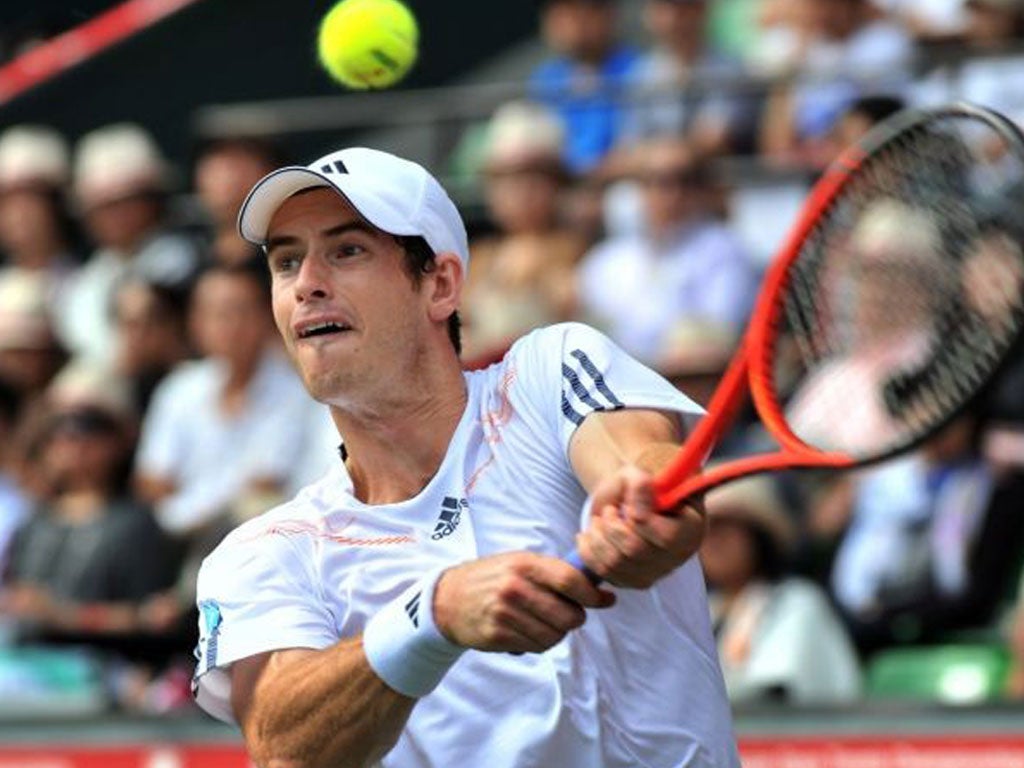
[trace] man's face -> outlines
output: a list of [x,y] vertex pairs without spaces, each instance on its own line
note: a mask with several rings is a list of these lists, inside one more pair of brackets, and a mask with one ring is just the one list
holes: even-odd
[[645,214],[647,222],[653,233],[657,234],[689,221],[698,213],[701,200],[701,192],[693,179],[693,159],[689,151],[680,144],[669,142],[656,142],[644,148],[639,170],[639,177]]
[[196,287],[193,303],[191,322],[196,344],[203,354],[241,366],[248,366],[259,357],[272,333],[267,311],[265,295],[253,277],[216,272],[203,276]]
[[370,227],[340,195],[329,189],[315,189],[289,198],[277,211],[269,224],[267,256],[272,278],[274,319],[287,349],[313,398],[336,405],[361,402],[367,393],[382,393],[408,376],[408,371],[422,356],[425,331],[429,326],[423,290],[415,286],[404,265],[404,250],[392,236]]
[[703,36],[706,24],[706,2],[671,2],[667,0],[649,0],[644,8],[644,24],[654,39],[660,44],[670,46],[679,41],[688,41]]
[[198,194],[217,226],[223,228],[234,227],[238,212],[249,190],[265,175],[274,169],[259,157],[241,150],[226,150],[207,155],[198,162],[195,172],[195,182]]
[[547,4],[541,15],[541,32],[548,46],[556,52],[575,60],[592,61],[601,58],[610,47],[615,36],[615,13],[613,4],[591,0],[557,0]]
[[43,247],[47,247],[60,242],[61,236],[56,209],[49,195],[41,189],[26,187],[4,192],[0,197],[0,244],[8,251],[16,255]]
[[551,227],[557,216],[558,197],[560,187],[558,181],[552,174],[536,169],[522,169],[490,174],[487,178],[485,193],[488,206],[498,225],[508,233],[545,231]]
[[181,325],[173,313],[160,303],[151,287],[141,282],[124,284],[115,295],[114,306],[118,368],[123,372],[133,375],[161,368],[175,361],[179,353],[185,346]]
[[114,249],[126,253],[132,253],[141,245],[142,241],[160,226],[160,210],[156,201],[150,196],[141,193],[90,206],[85,213],[85,223],[91,237],[100,246]]

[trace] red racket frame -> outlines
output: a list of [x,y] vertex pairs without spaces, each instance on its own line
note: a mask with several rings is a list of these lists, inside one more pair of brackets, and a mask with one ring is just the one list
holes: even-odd
[[[654,478],[657,507],[666,511],[719,485],[747,475],[787,469],[812,468],[849,468],[870,462],[837,452],[824,452],[804,443],[788,426],[773,387],[771,354],[790,267],[799,256],[803,243],[820,218],[869,156],[912,128],[943,116],[977,117],[992,126],[1024,159],[1024,137],[1016,126],[997,112],[960,102],[934,110],[905,110],[872,130],[860,142],[844,151],[830,166],[810,192],[797,221],[766,274],[744,339],[711,399],[703,417],[671,463]],[[748,390],[762,424],[780,445],[780,451],[736,459],[702,472],[698,471],[735,418]],[[941,423],[935,424],[930,432],[888,454],[895,455],[914,447],[957,415],[955,410]]]

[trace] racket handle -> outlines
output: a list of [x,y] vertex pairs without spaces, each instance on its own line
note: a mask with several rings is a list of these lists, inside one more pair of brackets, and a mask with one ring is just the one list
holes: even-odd
[[569,554],[565,556],[564,560],[585,575],[592,584],[599,585],[603,580],[599,575],[595,573],[588,567],[584,563],[577,549],[574,548]]

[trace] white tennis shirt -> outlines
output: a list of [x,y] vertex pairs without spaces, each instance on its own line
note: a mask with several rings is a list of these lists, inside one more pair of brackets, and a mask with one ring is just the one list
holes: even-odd
[[[285,504],[237,528],[205,561],[199,575],[200,633],[196,689],[198,703],[219,718],[231,721],[227,668],[236,660],[279,648],[324,648],[361,633],[369,617],[429,570],[501,552],[523,550],[558,556],[572,549],[586,495],[570,467],[567,453],[570,436],[589,412],[624,407],[659,408],[691,416],[701,413],[696,405],[597,332],[580,324],[562,324],[531,333],[515,344],[502,362],[466,375],[469,401],[438,472],[417,497],[395,504],[366,506],[353,495],[352,482],[341,465]],[[695,557],[649,590],[620,590],[614,608],[589,611],[586,624],[545,653],[517,655],[467,650],[436,689],[417,703],[395,748],[382,761],[386,767],[483,766],[490,768],[709,767],[739,767],[729,709],[712,635],[702,574]]]

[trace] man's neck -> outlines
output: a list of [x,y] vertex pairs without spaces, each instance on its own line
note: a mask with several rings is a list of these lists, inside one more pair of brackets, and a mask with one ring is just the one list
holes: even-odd
[[12,255],[11,262],[20,267],[33,270],[43,270],[51,268],[58,264],[66,249],[62,242],[55,240],[48,240],[26,248]]
[[84,524],[97,519],[103,515],[108,500],[106,494],[98,488],[84,488],[66,491],[57,498],[54,504],[54,508],[62,521],[71,524]]
[[467,390],[460,368],[456,367],[435,372],[432,381],[407,390],[415,393],[411,398],[379,404],[375,407],[357,410],[332,408],[332,416],[344,439],[347,453],[346,466],[353,481],[355,497],[369,504],[396,503],[413,497],[423,490],[440,468],[467,404]]

